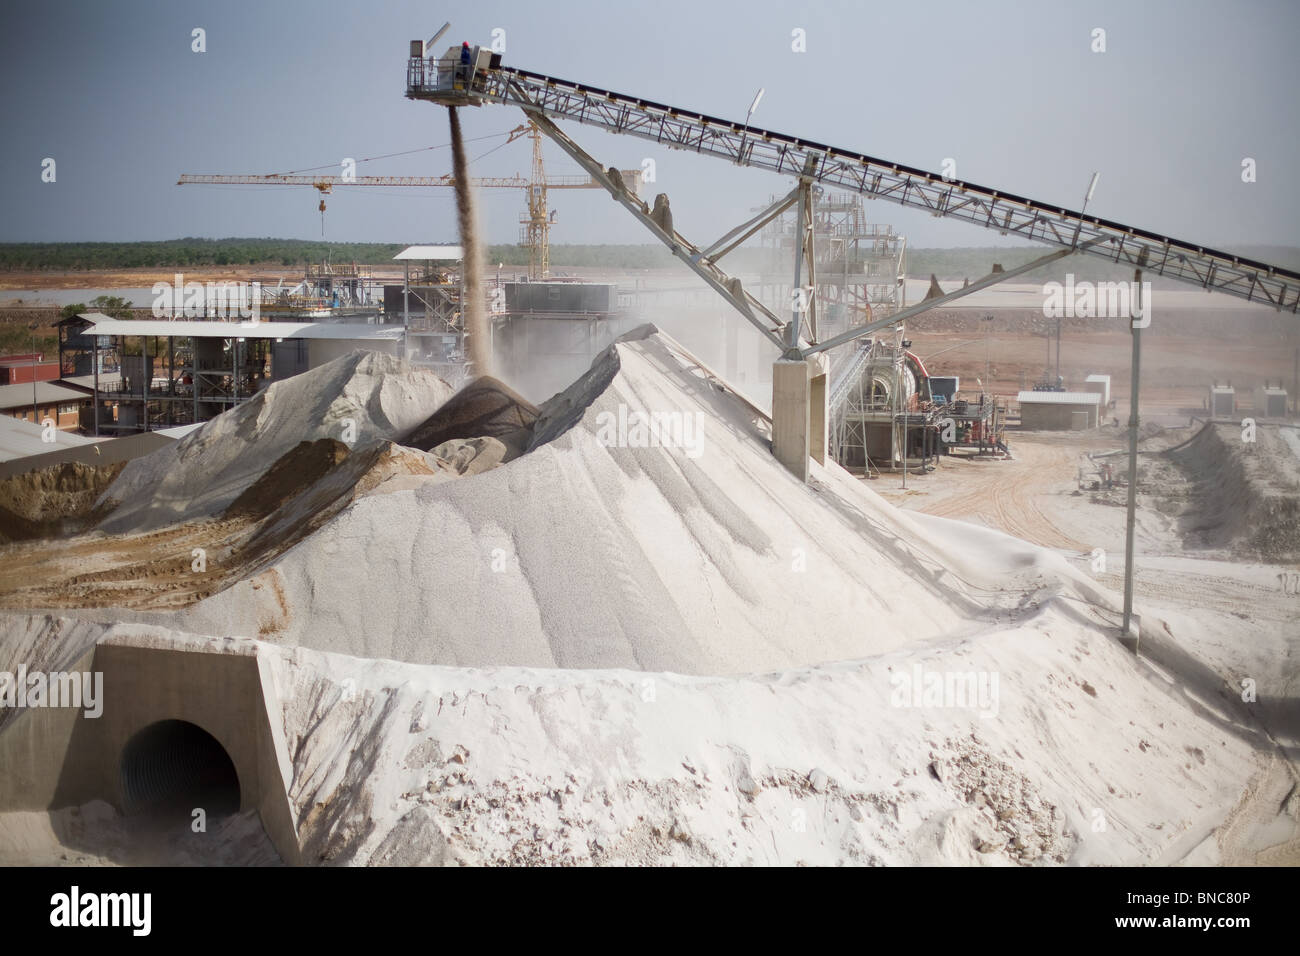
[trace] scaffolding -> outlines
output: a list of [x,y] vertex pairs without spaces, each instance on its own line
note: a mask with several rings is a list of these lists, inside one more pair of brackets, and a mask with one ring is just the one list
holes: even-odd
[[193,338],[173,336],[95,336],[85,331],[92,324],[81,316],[61,321],[59,327],[61,372],[63,377],[87,379],[94,396],[89,421],[82,421],[82,429],[97,434],[126,434],[206,421],[249,398],[270,383],[270,338]]
[[376,291],[379,283],[369,266],[360,266],[355,263],[336,265],[327,260],[317,264],[308,264],[301,280],[288,289],[282,283],[273,288],[261,285],[259,306],[262,314],[272,320],[301,318],[346,320],[378,315],[382,308],[382,290]]
[[[882,319],[905,308],[905,270],[906,240],[889,225],[868,222],[862,197],[852,193],[831,193],[814,186],[813,226],[815,237],[815,294],[820,314],[820,335],[825,338],[877,319]],[[794,210],[788,210],[765,225],[760,235],[763,248],[762,283],[764,298],[775,310],[788,311],[792,300],[787,266],[800,233]]]

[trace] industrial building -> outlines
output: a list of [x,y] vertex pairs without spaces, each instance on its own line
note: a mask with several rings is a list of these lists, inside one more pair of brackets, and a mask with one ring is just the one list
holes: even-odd
[[[205,421],[253,396],[272,382],[329,361],[358,347],[395,353],[402,338],[402,328],[368,324],[265,321],[253,322],[206,320],[117,320],[93,312],[60,323],[60,367],[80,370],[88,367],[93,398],[58,385],[90,410],[81,414],[79,427],[96,435],[156,430]],[[99,369],[113,366],[119,371],[101,375]],[[288,342],[292,348],[277,349]]]
[[[311,264],[296,285],[261,286],[256,319],[235,319],[219,306],[214,314],[205,300],[197,315],[180,318],[119,320],[94,312],[59,321],[58,387],[68,390],[61,415],[60,426],[103,437],[164,430],[206,421],[261,392],[269,383],[288,378],[359,348],[405,355],[417,364],[430,365],[451,382],[455,364],[462,365],[463,336],[458,335],[459,285],[434,267],[460,258],[460,246],[417,246],[396,257],[406,266],[402,285],[387,285],[366,266]],[[31,407],[30,388],[25,399],[15,391],[15,402]],[[425,267],[412,277],[410,261],[421,260]]]
[[1097,392],[1076,392],[1034,391],[1019,391],[1017,399],[1020,409],[1020,427],[1024,430],[1081,430],[1097,428],[1100,420],[1101,394]]
[[982,394],[973,399],[959,398],[957,376],[930,376],[921,361],[907,347],[911,343],[891,344],[883,338],[875,338],[835,362],[827,403],[832,412],[828,436],[830,456],[850,471],[866,473],[926,468],[932,459],[959,451],[1000,455],[1008,453],[1003,437],[1005,411],[993,396]]

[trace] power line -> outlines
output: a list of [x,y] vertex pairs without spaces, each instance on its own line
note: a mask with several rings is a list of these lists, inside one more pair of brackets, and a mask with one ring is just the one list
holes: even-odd
[[[450,146],[450,142],[436,145],[402,151],[356,160],[358,164],[390,158],[446,148]],[[335,162],[315,167],[306,168],[279,173],[273,173],[268,175],[286,176],[328,169],[335,169],[339,167],[339,162]],[[510,135],[510,131],[467,139],[466,142],[480,141]]]

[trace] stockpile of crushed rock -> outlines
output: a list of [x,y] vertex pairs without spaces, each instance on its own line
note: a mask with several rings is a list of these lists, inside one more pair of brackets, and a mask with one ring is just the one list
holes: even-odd
[[116,479],[125,465],[121,463],[96,467],[74,462],[67,462],[12,477],[0,482],[0,543],[58,537],[83,530],[95,521],[94,506],[100,495]]

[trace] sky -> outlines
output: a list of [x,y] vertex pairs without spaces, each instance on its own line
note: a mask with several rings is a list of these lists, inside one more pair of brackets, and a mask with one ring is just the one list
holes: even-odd
[[[429,37],[448,19],[453,27],[438,45],[505,39],[504,64],[740,121],[761,87],[754,125],[937,172],[953,159],[957,178],[1077,209],[1094,171],[1100,175],[1089,213],[1221,250],[1260,245],[1300,245],[1300,178],[1287,173],[1299,156],[1300,5],[1289,0],[1070,2],[677,2],[490,2],[456,5],[423,2],[45,1],[10,5],[0,37],[0,241],[123,241],[194,237],[322,238],[318,197],[310,187],[176,186],[180,173],[340,172],[344,158],[358,160],[357,175],[440,175],[451,171],[446,110],[403,97],[408,41]],[[655,160],[655,191],[670,195],[677,230],[703,246],[793,185],[787,178],[564,122],[566,131],[604,164],[630,169]],[[336,241],[425,242],[456,241],[452,190],[351,186],[328,196],[323,238]],[[557,217],[552,243],[635,243],[653,240],[602,191],[551,193]],[[524,115],[515,108],[492,105],[461,110],[475,176],[528,175],[531,156],[527,139],[499,146]],[[904,232],[913,247],[1016,244],[996,233],[872,201],[867,216]],[[518,241],[523,192],[492,189],[479,198],[486,239],[497,244]],[[579,172],[556,147],[547,146],[548,173]],[[1255,182],[1242,182],[1245,159],[1254,159]],[[204,52],[193,50],[195,29],[203,30]]]

